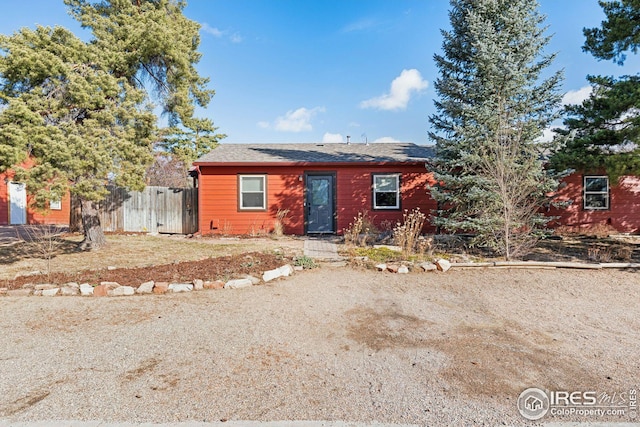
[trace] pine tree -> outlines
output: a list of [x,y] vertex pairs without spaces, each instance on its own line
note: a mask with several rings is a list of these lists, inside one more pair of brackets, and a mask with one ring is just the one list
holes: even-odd
[[[566,112],[568,116],[564,123],[566,128],[556,130],[560,136],[561,145],[551,158],[551,163],[555,169],[565,169],[570,168],[587,172],[607,173],[615,181],[622,175],[640,175],[640,92],[640,74],[619,77],[591,76],[587,77],[593,89],[591,95],[582,105],[568,106]],[[603,60],[612,60],[622,66],[626,59],[626,52],[636,53],[640,45],[640,0],[624,0],[601,3],[607,18],[599,28],[583,29],[586,40],[582,50],[590,52],[597,58]]]
[[[92,30],[93,38],[86,43],[64,28],[38,27],[34,30],[23,29],[11,36],[0,35],[0,102],[4,107],[0,112],[0,171],[12,166],[34,196],[36,206],[43,207],[51,200],[59,200],[67,190],[80,200],[85,237],[83,247],[94,249],[105,244],[96,204],[106,196],[105,184],[111,183],[135,190],[144,188],[146,167],[152,162],[153,144],[161,139],[151,101],[161,104],[172,128],[197,129],[200,135],[208,136],[207,144],[215,144],[217,137],[212,121],[194,118],[195,106],[206,106],[214,92],[206,88],[208,80],[199,76],[194,67],[201,55],[197,52],[199,25],[181,14],[186,3],[169,0],[114,0],[95,2],[84,0],[65,0],[73,15],[84,27]],[[175,145],[176,150],[188,151],[194,141],[184,138]],[[28,156],[35,162],[35,166],[23,171],[18,167]]]
[[523,255],[537,240],[547,220],[539,211],[558,182],[544,169],[540,153],[546,148],[535,141],[556,117],[560,98],[558,90],[562,77],[559,71],[542,80],[541,75],[552,63],[554,55],[544,55],[543,50],[549,39],[544,33],[546,28],[541,26],[544,20],[534,0],[451,0],[450,18],[451,30],[443,32],[443,54],[434,56],[440,75],[434,86],[440,98],[435,103],[437,113],[429,118],[432,128],[429,136],[436,142],[436,156],[433,166],[438,184],[432,188],[432,195],[440,206],[434,218],[435,225],[449,232],[466,232],[475,234],[474,243],[492,248],[509,259]]

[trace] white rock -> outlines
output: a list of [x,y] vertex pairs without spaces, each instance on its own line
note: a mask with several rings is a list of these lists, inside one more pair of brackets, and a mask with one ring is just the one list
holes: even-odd
[[301,266],[294,266],[294,271],[303,271],[304,269],[304,267],[300,265]]
[[19,289],[15,289],[7,290],[6,295],[9,296],[26,296],[31,295],[32,291],[32,289],[28,288],[23,288]]
[[440,260],[437,260],[435,264],[436,264],[438,270],[444,272],[448,271],[451,267],[451,263],[447,260],[443,259],[438,259]]
[[260,284],[261,280],[259,278],[249,275],[245,275],[244,278],[249,279],[252,283],[252,285],[256,285]]
[[197,290],[203,290],[204,288],[204,281],[200,279],[194,279],[193,282],[194,288],[192,289]]
[[100,285],[105,286],[110,289],[114,289],[121,286],[120,285],[118,282],[116,282],[104,281],[100,283]]
[[275,269],[273,270],[269,270],[264,272],[262,278],[263,282],[268,282],[282,276],[282,274],[279,269]]
[[288,264],[278,268],[279,272],[280,270],[281,275],[286,277],[292,274],[293,274],[293,269],[290,264],[289,266]]
[[400,274],[408,274],[409,272],[409,270],[407,266],[403,265],[401,265],[398,269],[397,273]]
[[83,296],[92,296],[94,291],[94,287],[87,283],[84,283],[80,285],[80,294]]
[[378,264],[375,266],[378,271],[386,271],[387,269],[387,265],[384,263],[380,263],[382,264]]
[[108,292],[110,296],[130,296],[135,294],[135,290],[133,287],[129,286],[120,286],[114,289],[113,289]]
[[149,294],[153,292],[153,288],[155,283],[154,281],[148,281],[143,283],[136,289],[136,293],[141,294]]
[[231,280],[225,283],[224,288],[227,289],[237,289],[242,288],[249,287],[253,285],[250,279],[237,279],[235,280]]
[[185,283],[170,283],[168,287],[168,291],[171,292],[177,293],[182,292],[188,292],[192,291],[194,286],[193,284]]
[[64,296],[74,296],[79,294],[79,287],[69,286],[66,285],[60,288],[60,294]]
[[39,284],[34,286],[34,290],[50,290],[58,287],[52,284]]
[[64,283],[63,287],[68,287],[72,288],[79,289],[79,284],[76,282],[69,282],[65,284]]
[[420,266],[425,272],[438,270],[437,269],[437,266],[434,264],[430,262],[424,262],[420,264]]
[[42,292],[42,296],[54,296],[58,294],[60,290],[60,288],[54,288],[50,289],[43,289]]

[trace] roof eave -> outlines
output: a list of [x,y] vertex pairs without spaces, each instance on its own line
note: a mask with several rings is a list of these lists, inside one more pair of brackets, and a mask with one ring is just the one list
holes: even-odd
[[259,167],[310,167],[319,166],[323,167],[342,166],[416,166],[420,166],[426,164],[428,160],[399,161],[370,161],[365,162],[361,161],[357,162],[311,162],[307,161],[299,162],[217,162],[197,161],[192,164],[196,166],[213,166],[236,167],[246,167],[250,166]]

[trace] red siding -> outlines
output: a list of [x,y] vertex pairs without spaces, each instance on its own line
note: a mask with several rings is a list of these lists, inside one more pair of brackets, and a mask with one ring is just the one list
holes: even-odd
[[583,205],[583,174],[572,174],[564,179],[558,194],[558,199],[562,201],[569,201],[573,202],[565,209],[552,209],[548,214],[559,217],[549,225],[556,227],[561,225],[586,228],[596,225],[608,224],[620,232],[633,233],[640,233],[640,177],[632,176],[622,177],[617,184],[610,182],[610,201],[608,210],[584,210]]
[[[35,210],[31,206],[31,197],[27,194],[27,224],[53,224],[68,225],[70,217],[70,197],[68,193],[63,199],[61,205],[61,210],[54,210],[48,209],[43,212]],[[9,213],[9,191],[7,182],[11,181],[13,174],[10,170],[0,175],[0,225],[8,225],[10,220]]]
[[[274,166],[262,167],[256,165],[251,167],[221,166],[201,166],[199,181],[199,211],[200,231],[204,234],[218,233],[237,234],[267,233],[272,231],[276,213],[281,209],[290,209],[285,222],[285,233],[300,235],[304,234],[304,178],[305,172],[320,172],[335,173],[337,231],[340,235],[360,211],[367,210],[377,225],[386,220],[394,222],[401,220],[404,208],[409,210],[418,207],[428,215],[435,206],[435,202],[429,197],[427,184],[433,182],[433,176],[425,171],[424,165],[380,166],[348,166],[322,167]],[[373,211],[372,206],[372,173],[401,173],[401,209],[393,211]],[[238,210],[238,174],[267,174],[267,210],[259,212]],[[433,231],[428,223],[424,231]]]

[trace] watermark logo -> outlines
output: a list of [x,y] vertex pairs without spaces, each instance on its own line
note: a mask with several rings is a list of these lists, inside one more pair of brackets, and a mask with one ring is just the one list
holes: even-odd
[[552,417],[627,417],[633,420],[638,417],[638,398],[636,389],[620,392],[598,392],[594,390],[582,391],[551,390],[546,392],[538,388],[528,388],[519,395],[517,402],[517,407],[521,415],[528,420],[539,420],[547,414]]
[[517,406],[520,413],[523,417],[529,420],[537,420],[545,416],[549,409],[549,400],[547,395],[543,390],[536,388],[528,388],[520,394],[517,402]]

